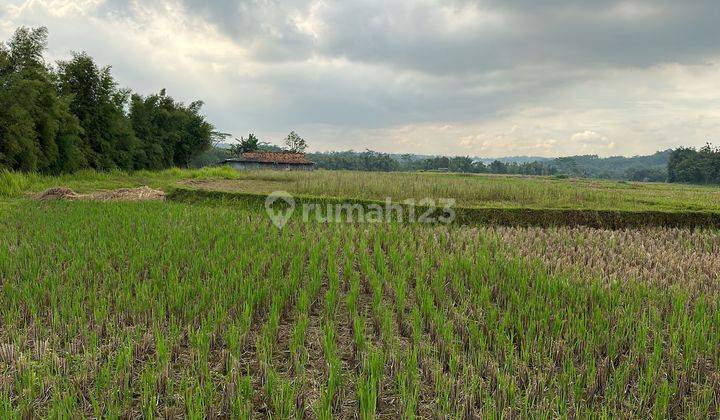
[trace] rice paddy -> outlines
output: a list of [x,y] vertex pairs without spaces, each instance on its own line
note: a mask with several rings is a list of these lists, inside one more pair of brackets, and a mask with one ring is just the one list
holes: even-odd
[[17,197],[27,193],[37,193],[52,187],[68,187],[79,193],[89,193],[97,190],[147,186],[167,190],[180,186],[214,190],[268,194],[277,190],[284,190],[297,195],[378,200],[384,201],[388,197],[398,202],[408,199],[420,200],[429,197],[435,199],[452,198],[463,207],[559,209],[693,211],[720,212],[720,189],[716,186],[704,186],[657,183],[639,183],[597,180],[565,179],[545,177],[428,173],[394,173],[339,171],[250,171],[240,172],[227,167],[209,167],[197,170],[171,169],[163,171],[109,172],[82,171],[75,174],[58,176],[25,175],[0,171],[0,197]]
[[716,186],[698,186],[658,183],[636,183],[598,180],[562,179],[547,177],[428,173],[396,173],[341,171],[288,172],[270,171],[247,171],[235,173],[233,179],[202,181],[196,179],[189,184],[194,187],[226,191],[269,193],[276,190],[284,190],[294,194],[321,197],[339,197],[359,199],[384,200],[388,197],[398,202],[408,199],[420,200],[424,198],[453,198],[461,207],[522,208],[551,209],[636,210],[682,211],[689,210],[720,211],[720,189]]
[[[0,418],[59,417],[116,417],[343,418],[594,417],[715,418],[720,404],[720,319],[717,270],[719,233],[714,230],[603,231],[577,228],[548,229],[394,224],[323,224],[293,220],[278,230],[260,208],[194,205],[169,202],[39,202],[14,198],[0,216]],[[296,174],[271,174],[271,183]]]

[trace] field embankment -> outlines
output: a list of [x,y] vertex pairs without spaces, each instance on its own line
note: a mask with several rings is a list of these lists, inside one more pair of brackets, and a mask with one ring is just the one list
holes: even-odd
[[[514,208],[468,207],[454,206],[453,210],[456,217],[453,223],[460,225],[517,226],[551,227],[556,226],[581,226],[606,229],[626,229],[646,227],[689,228],[720,228],[720,212],[700,211],[610,210],[539,208]],[[267,195],[259,193],[216,191],[199,188],[175,188],[168,195],[169,200],[188,203],[210,203],[230,205],[242,204],[260,209],[264,206]],[[322,207],[349,204],[364,206],[385,206],[385,202],[374,200],[325,196],[319,197],[301,196],[294,196],[297,206],[305,204],[318,204]],[[425,213],[430,216],[441,212],[441,208],[430,208],[426,206],[413,206],[416,213]],[[401,203],[393,203],[405,208],[409,207]]]

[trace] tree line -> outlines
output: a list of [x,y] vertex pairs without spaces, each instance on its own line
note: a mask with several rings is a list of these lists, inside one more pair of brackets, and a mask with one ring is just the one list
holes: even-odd
[[307,154],[309,158],[320,168],[334,170],[389,171],[421,171],[471,173],[514,174],[535,175],[554,175],[558,173],[557,169],[540,162],[534,162],[520,163],[495,160],[487,164],[482,161],[466,156],[457,156],[453,157],[443,156],[420,158],[412,154],[394,155],[368,150],[362,152],[348,151]]
[[654,155],[630,158],[619,157],[601,158],[595,155],[565,157],[552,159],[525,161],[482,160],[466,156],[447,157],[449,156],[421,157],[412,154],[394,155],[367,150],[363,152],[349,151],[308,154],[309,159],[315,162],[319,168],[334,170],[388,171],[422,171],[501,174],[577,177],[659,182],[665,181],[667,177],[666,165],[670,151],[659,152]]
[[[341,151],[308,153],[307,157],[320,169],[370,171],[422,171],[550,176],[607,179],[649,182],[720,183],[720,149],[707,145],[699,150],[683,147],[673,150],[660,151],[648,156],[623,157],[619,156],[603,158],[593,155],[584,155],[554,158],[510,158],[490,160],[483,160],[466,156],[441,156],[425,157],[412,154],[390,154],[369,150],[361,151]],[[194,162],[195,166],[211,165],[228,158],[241,156],[243,152],[258,151],[273,152],[290,151],[303,152],[307,146],[307,142],[292,131],[285,140],[284,147],[260,140],[254,134],[238,139],[237,143],[226,148],[215,147]]]
[[142,96],[121,88],[111,74],[110,66],[100,67],[87,53],[74,53],[69,60],[48,64],[43,57],[47,47],[48,32],[46,28],[23,28],[17,29],[10,40],[0,44],[0,168],[47,173],[64,173],[86,168],[101,170],[119,170],[160,169],[177,166],[188,166],[197,155],[211,147],[216,132],[199,112],[203,104],[200,100],[187,105],[173,99],[163,89],[157,94]]
[[624,180],[648,182],[720,183],[720,149],[707,145],[699,150],[684,148],[663,151],[647,156],[601,158],[596,155],[583,155],[531,161],[504,161],[500,160],[486,161],[465,156],[450,157],[446,156],[422,157],[410,154],[396,155],[381,153],[369,150],[363,152],[347,151],[308,154],[308,156],[319,168],[335,170],[388,171],[425,171],[555,176]]

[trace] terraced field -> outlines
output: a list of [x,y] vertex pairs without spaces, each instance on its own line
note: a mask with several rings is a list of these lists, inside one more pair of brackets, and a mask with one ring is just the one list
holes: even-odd
[[582,228],[514,228],[380,224],[322,224],[292,220],[280,231],[259,208],[158,203],[36,202],[20,198],[7,204],[0,218],[0,417],[93,417],[378,418],[545,417],[717,417],[720,400],[720,320],[717,267],[720,233],[715,230],[604,231]]

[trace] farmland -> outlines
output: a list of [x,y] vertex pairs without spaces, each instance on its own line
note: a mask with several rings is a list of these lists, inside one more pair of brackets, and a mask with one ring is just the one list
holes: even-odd
[[711,229],[602,230],[579,227],[546,228],[454,225],[319,223],[293,219],[282,229],[275,228],[261,207],[154,202],[35,201],[21,194],[63,184],[80,191],[143,185],[165,188],[202,182],[259,194],[281,188],[306,195],[362,198],[457,197],[459,203],[549,207],[581,206],[677,210],[692,208],[716,211],[718,190],[709,188],[546,179],[469,177],[435,174],[388,174],[324,173],[231,173],[220,170],[111,174],[89,173],[63,177],[16,177],[14,197],[0,199],[0,417],[120,417],[423,418],[500,417],[717,417],[720,403],[719,231]]
[[[266,194],[276,190],[285,190],[294,194],[321,197],[334,197],[383,200],[387,197],[397,200],[429,198],[454,198],[459,206],[472,207],[643,210],[678,211],[687,210],[720,211],[720,188],[660,183],[637,183],[599,180],[561,179],[550,177],[532,177],[462,174],[424,173],[398,173],[335,171],[296,172],[276,171],[258,171],[240,172],[223,167],[194,170],[171,169],[164,171],[108,172],[82,171],[73,175],[51,176],[8,174],[0,174],[0,197],[4,186],[13,183],[16,196],[24,191],[35,192],[58,185],[67,186],[79,192],[146,185],[165,189],[181,186],[224,191]],[[3,177],[16,178],[11,182],[3,182]]]

